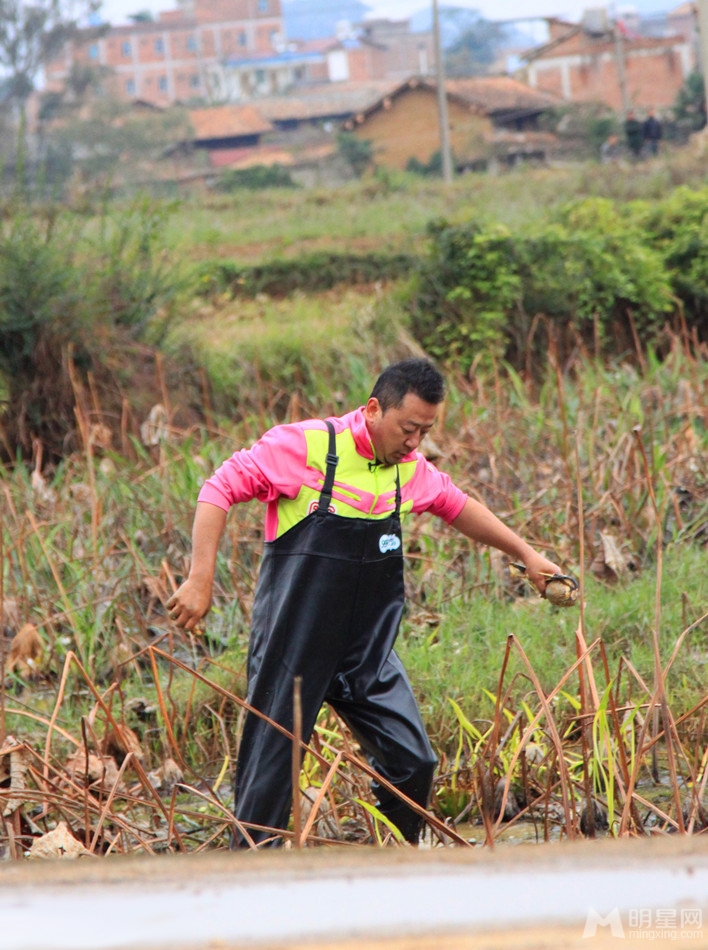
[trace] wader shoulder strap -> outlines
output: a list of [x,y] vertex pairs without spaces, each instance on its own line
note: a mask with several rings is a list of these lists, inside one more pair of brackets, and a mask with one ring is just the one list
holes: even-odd
[[400,517],[401,499],[401,495],[400,474],[399,467],[400,466],[396,465],[396,505],[395,510],[396,516]]
[[326,471],[324,484],[320,496],[317,510],[323,512],[328,512],[331,501],[336,468],[339,459],[336,453],[336,438],[333,424],[328,420],[324,420],[329,433],[329,439],[328,452],[326,458]]

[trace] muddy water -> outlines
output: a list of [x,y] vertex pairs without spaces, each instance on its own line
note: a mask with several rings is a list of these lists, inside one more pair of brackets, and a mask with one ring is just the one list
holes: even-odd
[[[651,941],[647,921],[663,910],[663,921],[675,919],[676,940],[697,948],[708,946],[708,838],[672,838],[570,843],[500,849],[463,849],[318,851],[128,859],[84,859],[79,862],[9,865],[0,868],[0,950],[173,950],[260,947],[352,947],[412,950],[451,950],[478,945],[483,936],[506,930],[518,942],[520,934],[559,933],[559,943],[532,942],[529,946],[598,946],[582,938],[590,908],[606,919],[611,913],[630,939],[630,913],[644,913],[645,941]],[[705,919],[705,926],[692,926],[689,936],[680,937],[682,910]]]

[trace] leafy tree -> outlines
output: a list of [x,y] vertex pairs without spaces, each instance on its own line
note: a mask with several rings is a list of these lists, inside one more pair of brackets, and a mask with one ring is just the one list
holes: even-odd
[[504,28],[499,24],[486,20],[475,10],[449,8],[440,12],[441,32],[449,38],[445,45],[445,69],[448,76],[466,76],[485,73],[494,62],[499,48],[504,38]]
[[35,0],[28,2],[21,0],[0,0],[0,65],[7,74],[8,80],[5,91],[5,98],[17,104],[23,114],[27,99],[34,89],[36,78],[43,65],[61,50],[62,46],[76,34],[80,18],[96,11],[100,6],[100,0]]
[[[43,144],[45,155],[52,158],[59,181],[77,170],[85,182],[120,174],[123,179],[142,174],[141,163],[159,160],[170,147],[188,138],[186,113],[177,107],[163,112],[136,112],[131,105],[112,100],[97,99],[82,106],[79,100],[67,102],[65,98],[58,103],[53,98],[43,100],[42,115],[56,120],[45,128]],[[52,168],[46,168],[47,177],[51,176]]]
[[677,96],[674,107],[674,114],[677,122],[684,124],[692,131],[698,130],[706,126],[706,111],[705,88],[703,74],[697,71],[693,71],[687,77]]
[[339,153],[350,165],[357,177],[361,177],[364,173],[373,163],[373,148],[371,140],[360,139],[352,133],[342,132],[337,135],[337,144]]

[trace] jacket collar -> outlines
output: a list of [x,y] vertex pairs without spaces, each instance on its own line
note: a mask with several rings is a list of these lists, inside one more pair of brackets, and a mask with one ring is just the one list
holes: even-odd
[[[362,406],[348,414],[344,418],[352,434],[357,452],[361,456],[369,461],[374,460],[375,456],[374,449],[364,415],[364,407]],[[406,462],[415,458],[415,451],[405,456],[400,462]]]

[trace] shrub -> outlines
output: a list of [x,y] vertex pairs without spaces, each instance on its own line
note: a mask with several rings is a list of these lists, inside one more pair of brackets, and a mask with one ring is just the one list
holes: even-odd
[[662,258],[670,279],[673,293],[683,304],[691,322],[704,338],[708,330],[708,188],[696,190],[683,186],[678,188],[665,200],[654,205],[638,202],[634,207],[636,227],[645,235],[645,241]]
[[411,311],[411,328],[423,345],[432,355],[452,361],[466,371],[479,354],[501,355],[504,345],[506,319],[521,291],[521,286],[513,241],[510,235],[498,227],[487,231],[475,224],[452,226],[440,221],[429,228],[432,241],[430,257],[422,266],[416,283]]
[[314,292],[328,289],[342,283],[351,284],[360,284],[401,277],[411,272],[417,264],[417,259],[410,255],[402,254],[370,253],[366,254],[317,252],[294,259],[277,259],[255,266],[241,266],[229,261],[218,261],[210,263],[202,273],[201,282],[202,292],[208,293],[229,291],[234,296],[254,296],[259,293],[275,296],[285,296],[299,290]]
[[34,437],[51,443],[73,417],[73,401],[70,384],[62,365],[62,354],[69,342],[75,347],[78,360],[85,358],[80,297],[81,283],[72,257],[75,241],[65,228],[53,218],[43,220],[24,216],[6,222],[0,234],[0,372],[4,376],[8,402],[2,415],[6,448],[20,447],[29,453]]
[[231,169],[223,173],[215,185],[215,190],[223,192],[229,192],[237,190],[261,190],[271,188],[298,188],[297,183],[293,180],[289,171],[279,164],[267,166],[263,164],[241,169]]
[[350,166],[357,177],[361,177],[373,163],[373,150],[372,141],[365,139],[361,139],[352,133],[346,132],[340,132],[337,136],[337,145],[339,154]]
[[[51,206],[43,214],[33,210],[3,219],[0,225],[0,371],[8,401],[0,414],[4,454],[30,454],[35,440],[42,441],[48,456],[62,456],[66,450],[68,437],[76,430],[76,382],[90,374],[93,404],[114,409],[120,418],[122,401],[121,380],[127,387],[143,370],[145,342],[157,343],[171,316],[170,304],[181,285],[161,247],[161,228],[167,210],[141,201],[110,219],[106,213],[99,221],[69,223],[69,218]],[[72,381],[71,367],[77,372]]]
[[651,335],[662,326],[666,313],[673,309],[671,282],[659,252],[651,247],[630,217],[621,215],[612,202],[602,199],[588,199],[566,207],[555,219],[513,236],[499,228],[467,223],[459,225],[438,224],[431,228],[431,254],[421,268],[410,299],[411,327],[422,344],[434,355],[453,362],[466,372],[475,359],[504,356],[519,361],[533,317],[540,313],[555,322],[559,328],[592,337],[599,328],[600,338],[631,339],[631,320],[638,331]]

